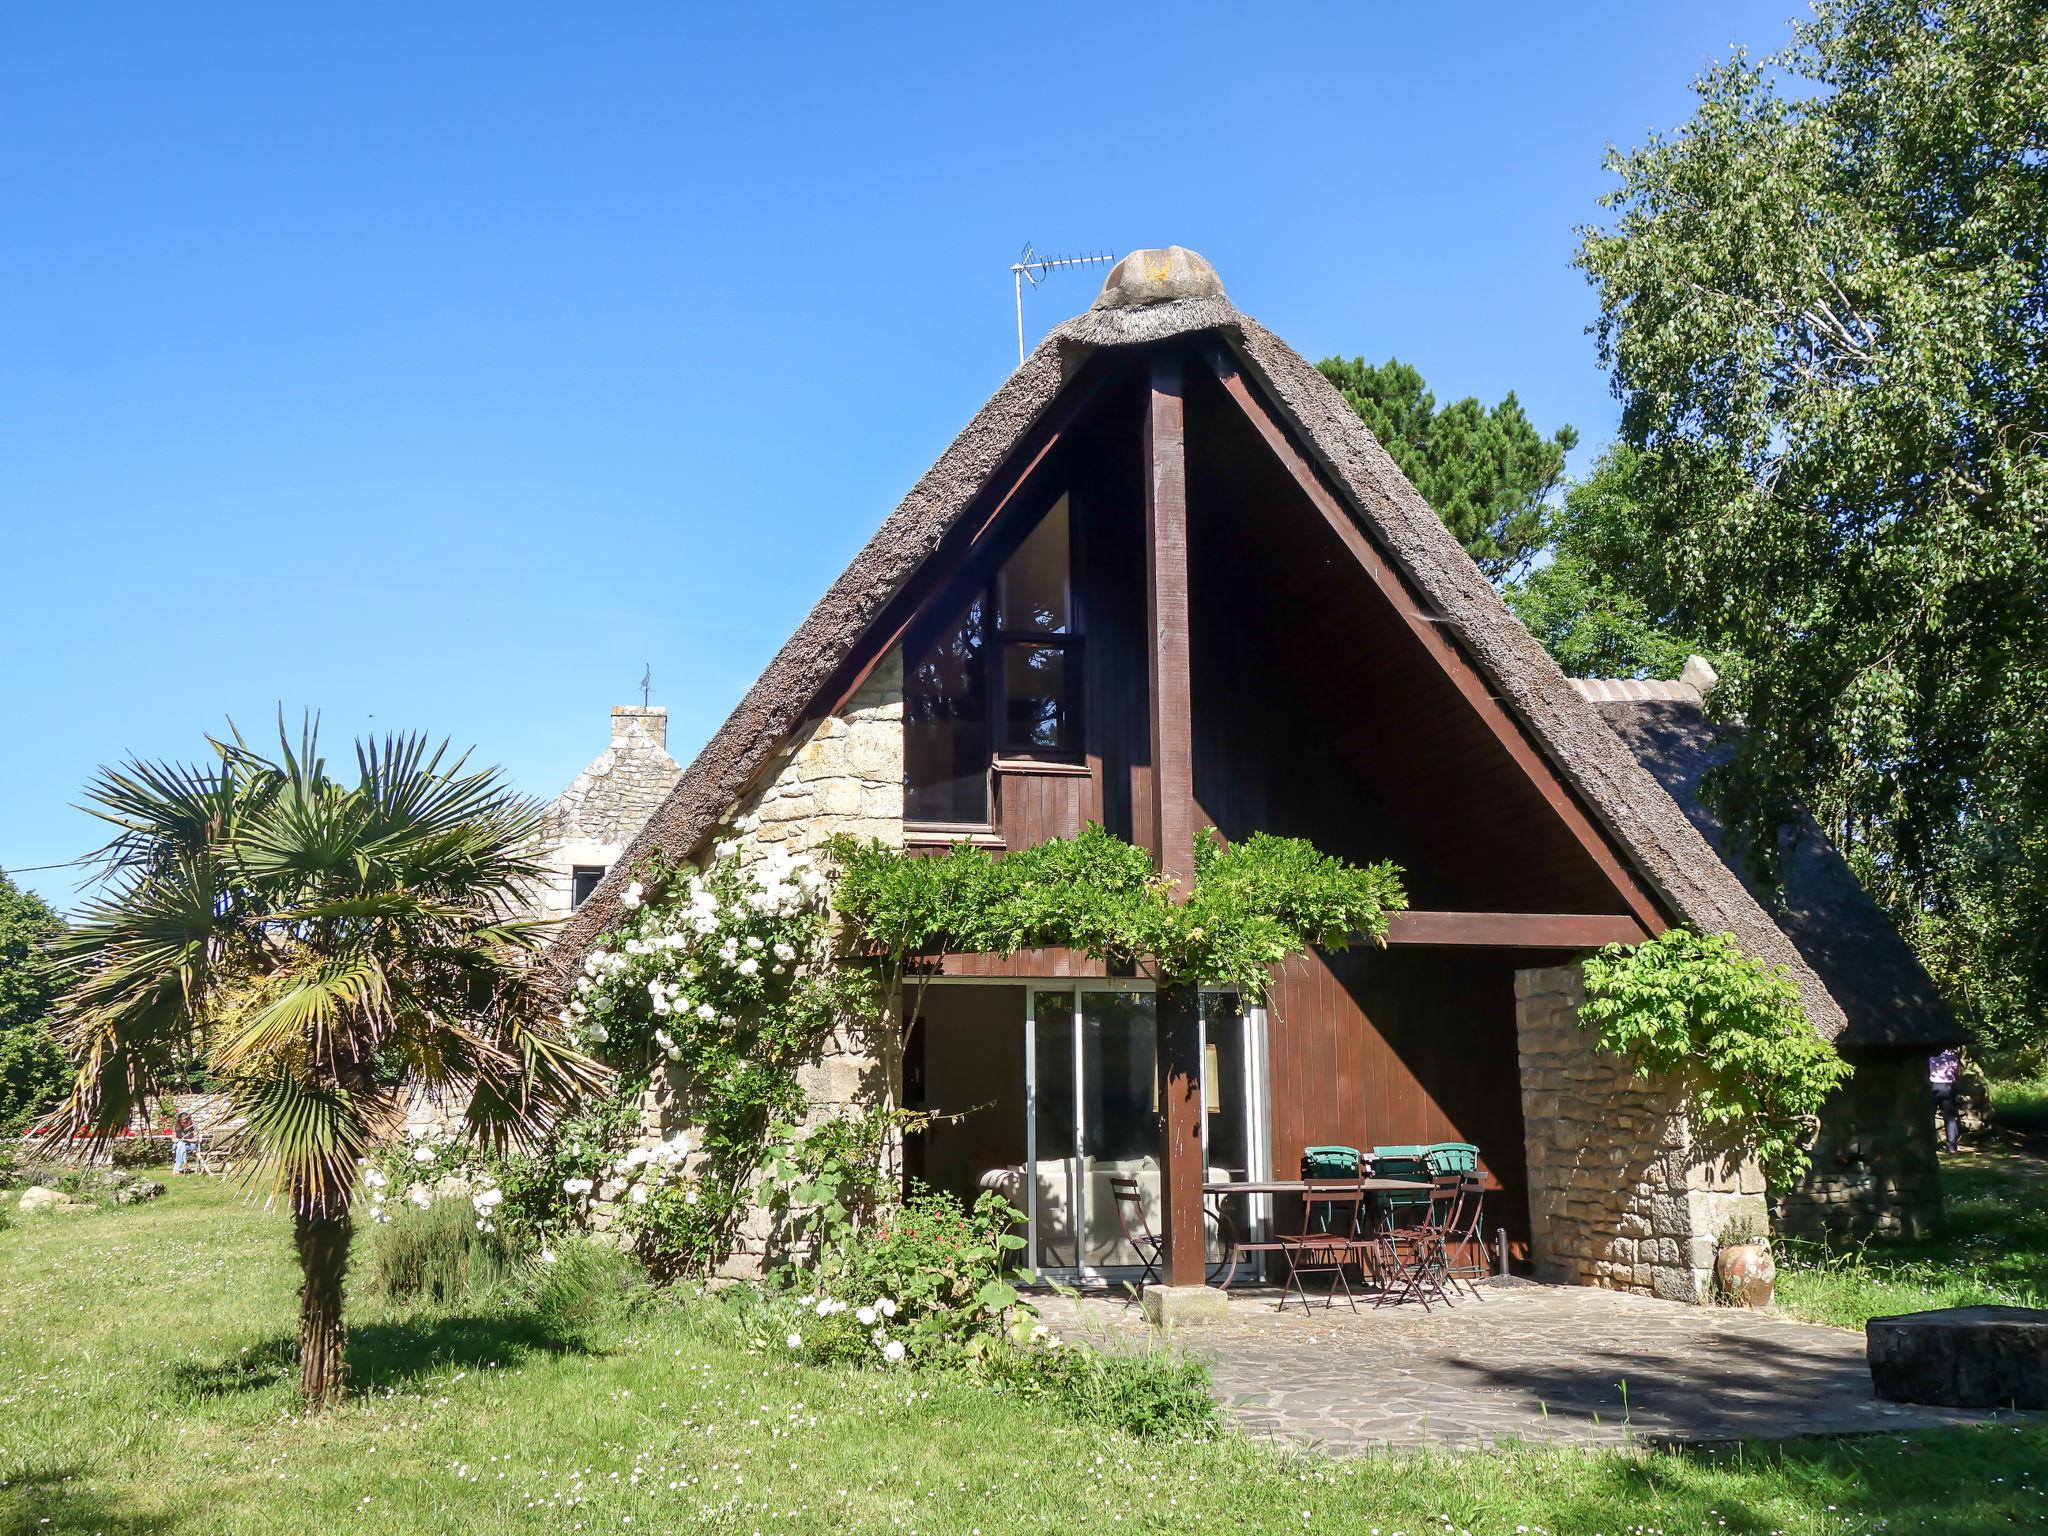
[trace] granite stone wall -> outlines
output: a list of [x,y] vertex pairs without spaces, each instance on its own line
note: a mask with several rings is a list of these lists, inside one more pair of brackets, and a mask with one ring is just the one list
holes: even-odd
[[[839,833],[903,845],[903,664],[900,652],[891,652],[843,709],[806,727],[762,772],[723,820],[742,859],[771,847],[810,853]],[[819,1059],[800,1071],[810,1127],[892,1102],[899,1074],[893,1021],[848,1020],[827,1043]],[[689,1110],[672,1075],[658,1079],[642,1105],[643,1135],[651,1144],[689,1125]],[[724,1273],[752,1278],[779,1248],[780,1238],[767,1212],[756,1210],[743,1227],[741,1244]]]
[[1923,1054],[1851,1056],[1855,1074],[1823,1107],[1810,1169],[1790,1186],[1772,1194],[1779,1229],[1804,1237],[1824,1234],[1921,1236],[1934,1230],[1940,1222],[1941,1196],[1936,1125]]
[[1595,1285],[1688,1302],[1710,1299],[1719,1234],[1738,1216],[1763,1225],[1767,1218],[1763,1177],[1754,1162],[1715,1158],[1695,1144],[1677,1084],[1639,1079],[1622,1061],[1597,1049],[1594,1034],[1577,1023],[1584,995],[1580,969],[1573,965],[1517,972],[1516,1006],[1535,1268],[1541,1279]]

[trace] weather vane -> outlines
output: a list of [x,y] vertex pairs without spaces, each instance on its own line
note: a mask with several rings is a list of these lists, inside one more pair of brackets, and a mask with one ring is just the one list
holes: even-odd
[[1060,268],[1112,263],[1117,259],[1113,252],[1049,258],[1037,257],[1031,242],[1027,241],[1017,261],[1011,265],[1015,290],[1018,355],[1020,367],[1026,357],[1022,303],[1022,291],[1027,279],[1034,288],[1050,271]]

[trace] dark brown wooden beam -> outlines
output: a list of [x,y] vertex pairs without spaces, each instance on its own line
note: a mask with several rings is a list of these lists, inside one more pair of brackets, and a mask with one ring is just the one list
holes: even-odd
[[[1153,789],[1150,843],[1159,868],[1184,895],[1193,882],[1194,799],[1188,585],[1187,500],[1182,356],[1176,349],[1153,351],[1145,426],[1147,607],[1150,737]],[[1163,1272],[1167,1285],[1199,1287],[1205,1280],[1202,1184],[1203,1167],[1199,994],[1193,986],[1160,987],[1156,1001],[1161,1148]]]
[[1201,344],[1200,354],[1232,400],[1376,586],[1387,597],[1408,628],[1602,872],[1645,929],[1660,933],[1669,925],[1648,890],[1638,880],[1558,776],[1552,766],[1458,648],[1403,575],[1386,560],[1338,496],[1297,446],[1223,342],[1212,338]]
[[1609,943],[1637,944],[1649,935],[1633,916],[1618,914],[1569,914],[1436,911],[1407,911],[1389,914],[1386,942],[1389,946],[1459,946],[1546,949],[1593,949]]

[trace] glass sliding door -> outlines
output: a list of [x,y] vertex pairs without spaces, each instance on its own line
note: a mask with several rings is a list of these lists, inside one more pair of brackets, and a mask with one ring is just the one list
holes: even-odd
[[[1025,1214],[1028,1267],[1063,1279],[1135,1279],[1143,1265],[1125,1230],[1162,1233],[1156,1001],[1150,989],[1120,981],[985,983],[964,981],[931,983],[913,1054],[924,1107],[959,1120],[934,1126],[916,1156],[906,1147],[906,1169],[969,1199],[981,1189],[998,1189]],[[1234,995],[1205,992],[1201,1007],[1204,1178],[1238,1181],[1268,1177],[1263,1012],[1241,1010]],[[1239,1201],[1230,1210],[1243,1235],[1264,1201]],[[1120,1214],[1115,1190],[1123,1179],[1135,1182],[1138,1204]],[[911,1060],[906,1058],[906,1100],[912,1099]],[[1210,1259],[1221,1256],[1212,1230]]]
[[1030,1057],[1027,1063],[1027,1095],[1030,1106],[1032,1176],[1025,1182],[1031,1266],[1045,1272],[1077,1273],[1083,1262],[1077,1242],[1082,1208],[1079,1169],[1075,1154],[1079,1121],[1075,998],[1071,987],[1054,990],[1034,990],[1031,996]]
[[[1161,1232],[1156,1007],[1152,993],[1093,991],[1081,992],[1081,1085],[1080,1164],[1083,1199],[1083,1267],[1089,1271],[1142,1266],[1143,1260],[1125,1236],[1126,1222],[1132,1234]],[[1136,1181],[1145,1226],[1133,1208],[1119,1212],[1114,1183],[1126,1179]]]

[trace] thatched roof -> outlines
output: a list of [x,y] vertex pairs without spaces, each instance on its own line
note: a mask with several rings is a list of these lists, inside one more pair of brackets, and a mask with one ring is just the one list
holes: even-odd
[[1700,799],[1701,780],[1733,752],[1728,730],[1707,721],[1699,692],[1681,683],[1648,684],[1579,680],[1580,691],[1595,695],[1601,715],[1773,918],[1848,1017],[1837,1044],[1846,1048],[1937,1048],[1962,1042],[1963,1033],[1930,977],[1889,918],[1810,817],[1803,814],[1781,834],[1782,888],[1773,892],[1756,883],[1726,827]]
[[1746,951],[1788,967],[1817,1029],[1831,1040],[1846,1026],[1845,1014],[1791,942],[1503,603],[1460,545],[1330,383],[1279,338],[1235,309],[1217,287],[1212,295],[1147,304],[1101,303],[1055,329],[974,417],[837,580],[687,770],[680,784],[562,934],[550,962],[564,978],[612,919],[631,864],[658,849],[674,857],[692,856],[798,726],[876,617],[921,565],[1090,353],[1208,332],[1218,334],[1268,396],[1363,528],[1403,573],[1674,920],[1734,934]]

